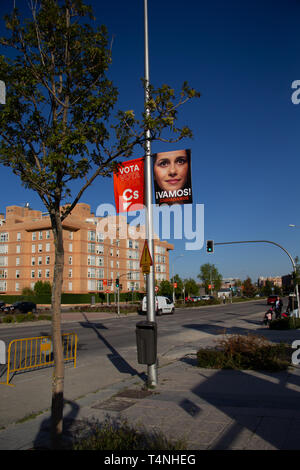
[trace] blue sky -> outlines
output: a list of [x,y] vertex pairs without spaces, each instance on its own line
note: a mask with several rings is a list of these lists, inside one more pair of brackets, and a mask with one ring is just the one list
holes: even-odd
[[[189,125],[194,133],[194,138],[175,145],[159,144],[152,145],[152,151],[166,151],[177,148],[191,148],[194,204],[205,204],[204,237],[218,242],[266,239],[280,244],[294,256],[300,256],[300,224],[298,175],[300,171],[299,148],[300,106],[292,103],[292,82],[300,78],[300,54],[299,31],[300,3],[295,0],[284,1],[274,0],[219,0],[209,1],[148,0],[149,26],[150,80],[156,86],[167,83],[178,90],[185,79],[202,94],[201,98],[187,104],[181,111],[180,122]],[[88,2],[93,5],[97,23],[107,25],[110,36],[114,36],[113,47],[113,63],[109,74],[120,91],[119,109],[143,109],[143,92],[140,80],[144,72],[143,0],[99,2],[95,0]],[[255,281],[258,276],[281,275],[291,272],[291,262],[285,253],[277,247],[267,244],[216,246],[214,254],[206,255],[205,246],[199,251],[184,251],[184,241],[175,240],[175,251],[170,255],[175,272],[184,277],[196,277],[202,264],[209,262],[215,264],[224,277],[239,277],[244,280],[248,275]],[[0,211],[4,212],[7,205],[24,205],[28,200],[33,208],[44,209],[37,195],[23,188],[9,169],[1,167],[1,179],[2,185]],[[80,201],[89,203],[95,212],[100,203],[113,203],[113,179],[98,179]],[[6,13],[11,2],[1,2],[0,16]],[[19,8],[27,5],[27,0],[15,0]],[[4,23],[1,19],[0,34],[4,34]],[[288,226],[293,223],[299,226],[293,229]],[[138,151],[135,156],[142,156]]]

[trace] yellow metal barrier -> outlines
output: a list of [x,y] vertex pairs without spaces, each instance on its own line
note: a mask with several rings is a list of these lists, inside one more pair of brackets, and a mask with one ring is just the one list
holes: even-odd
[[[10,385],[10,374],[18,372],[45,366],[53,365],[54,361],[52,357],[52,351],[53,349],[51,336],[40,336],[42,337],[37,337],[11,340],[8,348],[7,371],[7,375],[6,382],[0,382],[3,384]],[[73,333],[62,334],[64,361],[74,361],[74,368],[76,367],[77,351],[77,334]]]

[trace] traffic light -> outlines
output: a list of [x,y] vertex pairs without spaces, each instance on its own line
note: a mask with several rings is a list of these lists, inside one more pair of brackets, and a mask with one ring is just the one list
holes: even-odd
[[119,282],[119,278],[116,278],[115,284],[118,289],[120,287]]
[[206,247],[207,254],[208,253],[213,253],[214,251],[214,241],[212,240],[207,240]]

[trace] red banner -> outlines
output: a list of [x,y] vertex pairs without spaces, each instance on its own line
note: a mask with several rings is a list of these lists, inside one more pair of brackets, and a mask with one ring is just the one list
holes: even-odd
[[117,213],[130,211],[133,205],[144,205],[144,161],[143,157],[138,159],[132,160],[120,164],[116,173],[114,173],[114,194]]

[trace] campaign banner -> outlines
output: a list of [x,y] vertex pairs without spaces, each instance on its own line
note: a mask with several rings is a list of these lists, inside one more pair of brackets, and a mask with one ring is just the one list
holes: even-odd
[[[144,205],[144,159],[142,158],[127,161],[120,164],[113,176],[114,182],[114,192],[116,208],[117,213],[130,211],[131,206]],[[138,210],[136,206],[134,210]]]
[[190,149],[183,149],[185,150],[180,150],[158,153],[153,155],[153,173],[155,196],[155,202],[157,205],[166,204],[170,205],[177,204],[191,204],[192,202],[191,164],[191,153]]

